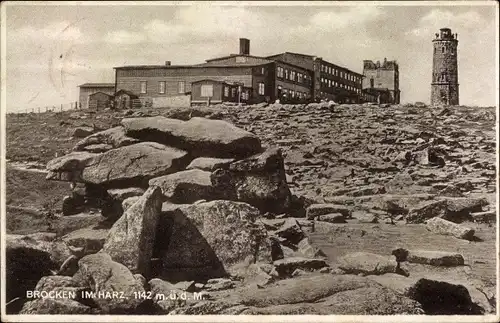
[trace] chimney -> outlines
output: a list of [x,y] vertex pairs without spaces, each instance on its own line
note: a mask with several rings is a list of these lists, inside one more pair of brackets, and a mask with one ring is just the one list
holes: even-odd
[[250,40],[245,38],[240,38],[240,55],[249,55],[250,53]]
[[165,61],[165,66],[171,66],[171,61]]

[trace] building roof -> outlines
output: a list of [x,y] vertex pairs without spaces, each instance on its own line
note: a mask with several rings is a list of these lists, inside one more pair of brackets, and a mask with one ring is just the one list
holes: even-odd
[[105,93],[101,91],[97,92],[94,93],[89,95],[89,96],[93,96],[97,94],[103,94],[107,96],[112,97],[113,95],[106,93]]
[[126,94],[133,98],[133,97],[138,98],[138,95],[130,91],[122,89],[121,89],[115,93],[115,97],[116,96],[120,94]]
[[270,63],[273,61],[264,57],[251,55],[247,54],[230,54],[230,55],[214,58],[206,60],[207,64],[208,63],[215,61],[222,60],[235,57],[247,57],[262,61],[262,63]]
[[85,83],[78,86],[81,87],[88,88],[97,87],[115,87],[115,83]]
[[287,51],[287,52],[275,54],[276,55],[272,55],[265,57],[268,58],[274,57],[285,54],[289,54],[301,56],[313,58],[313,57],[317,57],[313,55],[311,55],[298,53],[290,52]]
[[114,67],[114,69],[119,70],[144,69],[171,69],[186,68],[191,69],[202,68],[215,67],[213,68],[220,67],[249,67],[265,65],[262,63],[252,63],[254,62],[246,64],[242,63],[224,63],[212,64],[204,63],[192,65],[169,65],[171,66],[163,65],[132,65],[128,66]]
[[320,57],[312,55],[298,53],[290,52],[286,52],[277,54],[269,56],[266,57],[272,59],[272,57],[274,57],[279,56],[284,54],[288,54],[305,57],[313,59],[312,58],[318,57],[323,61],[327,63],[335,66],[340,69],[344,70],[357,75],[359,76],[363,76],[363,74],[353,71],[345,67],[341,66],[337,64],[332,63]]

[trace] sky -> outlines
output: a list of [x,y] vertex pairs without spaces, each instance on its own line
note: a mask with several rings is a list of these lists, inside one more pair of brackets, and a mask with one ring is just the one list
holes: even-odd
[[114,67],[139,64],[164,64],[168,59],[174,64],[201,63],[210,58],[239,52],[239,37],[250,38],[250,53],[257,56],[265,56],[287,51],[314,55],[362,74],[363,60],[395,60],[399,63],[401,99],[402,103],[421,101],[429,103],[432,66],[432,40],[440,28],[447,27],[458,34],[458,61],[461,104],[476,106],[496,106],[498,66],[496,57],[498,34],[495,2],[470,2],[462,6],[428,5],[423,4],[407,6],[391,4],[351,3],[339,6],[326,3],[239,3],[198,3],[171,5],[73,5],[23,5],[12,2],[4,6],[6,18],[6,111],[10,112],[69,103],[78,100],[78,85],[88,82],[114,82]]

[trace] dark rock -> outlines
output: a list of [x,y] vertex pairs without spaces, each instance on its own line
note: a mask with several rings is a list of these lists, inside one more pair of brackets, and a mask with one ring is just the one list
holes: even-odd
[[134,273],[140,273],[148,277],[151,271],[150,263],[153,253],[153,248],[155,241],[156,230],[161,210],[162,200],[161,191],[159,188],[151,187],[139,199],[135,204],[131,206],[113,226],[110,230],[103,247],[102,251],[110,255],[112,259],[123,264]]
[[350,253],[341,257],[337,258],[338,266],[339,268],[350,274],[378,275],[388,273],[395,273],[396,271],[397,264],[395,260],[388,257],[383,256],[375,254],[363,252],[356,252],[354,253]]
[[209,172],[197,169],[192,169],[151,179],[148,184],[152,186],[160,187],[165,198],[169,201],[175,203],[192,203],[199,200],[213,200],[223,198],[223,194],[214,188],[211,181],[211,173]]
[[311,204],[307,209],[306,219],[313,219],[321,215],[329,214],[334,213],[338,213],[342,214],[345,218],[349,218],[351,215],[351,210],[345,206],[333,204]]
[[123,265],[113,261],[109,255],[102,252],[83,257],[78,263],[79,267],[78,271],[72,278],[80,285],[88,287],[94,292],[101,292],[110,297],[95,297],[93,299],[96,304],[104,313],[111,314],[119,314],[134,313],[144,300],[135,296],[139,293],[144,293],[145,291],[141,283],[137,281],[129,270]]
[[328,266],[324,259],[315,259],[299,257],[289,257],[291,258],[286,258],[274,261],[273,263],[279,275],[282,277],[290,276],[296,269],[301,269],[310,271],[314,270],[318,270],[324,267]]
[[213,172],[211,176],[212,183],[221,194],[224,194],[225,198],[245,202],[256,207],[263,212],[272,212],[278,214],[287,212],[289,210],[291,201],[291,193],[286,182],[284,167],[283,157],[280,149],[268,149],[264,153],[247,158],[230,164],[229,170],[225,170],[219,169]]

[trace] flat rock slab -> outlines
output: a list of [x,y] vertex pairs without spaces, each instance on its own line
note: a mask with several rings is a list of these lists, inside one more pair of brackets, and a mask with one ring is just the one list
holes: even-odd
[[198,117],[191,118],[189,121],[184,121],[162,117],[148,117],[146,118],[128,118],[122,120],[122,125],[125,127],[127,135],[145,141],[155,141],[170,146],[189,151],[193,155],[208,157],[223,157],[221,158],[244,157],[249,156],[258,152],[261,150],[260,140],[253,134],[224,121],[207,119]]
[[392,258],[376,254],[363,252],[354,252],[356,253],[351,253],[338,258],[337,260],[339,268],[350,274],[354,274],[377,275],[388,273],[395,273],[396,271],[397,264],[394,258]]
[[151,179],[149,185],[161,188],[162,193],[168,201],[175,203],[192,203],[198,200],[214,200],[219,198],[223,198],[222,194],[212,185],[210,172],[197,169],[192,169]]
[[331,223],[347,223],[347,222],[343,214],[339,213],[331,213],[327,214],[321,215],[317,217],[318,221],[323,221]]
[[149,179],[167,174],[176,172],[184,168],[190,162],[186,152],[178,149],[169,147],[153,142],[144,142],[115,149],[96,156],[91,160],[86,163],[81,175],[81,180],[86,183],[105,185],[109,185],[126,182],[130,186],[143,186]]
[[48,180],[73,181],[80,181],[81,173],[88,163],[95,157],[99,155],[97,154],[86,152],[73,152],[64,156],[56,158],[48,162],[46,168],[48,171],[46,178]]
[[138,196],[142,196],[144,194],[145,190],[141,188],[137,187],[128,187],[130,188],[112,189],[107,190],[107,192],[112,199],[114,199],[122,201],[130,197]]
[[342,205],[332,204],[311,204],[307,209],[306,214],[306,218],[309,219],[313,219],[321,215],[324,215],[334,213],[338,213],[343,214],[345,218],[350,217],[351,211],[350,209]]
[[282,277],[290,276],[295,270],[300,269],[308,271],[318,270],[325,267],[328,267],[328,265],[324,259],[315,259],[299,257],[290,257],[274,261],[273,263],[279,275]]
[[467,227],[463,225],[457,224],[450,221],[445,220],[441,218],[436,217],[427,221],[426,225],[426,229],[432,232],[439,234],[446,235],[450,235],[460,239],[471,240],[474,238],[475,230]]
[[[77,273],[73,277],[80,285],[88,287],[95,292],[100,292],[111,297],[97,297],[93,300],[101,310],[106,314],[120,314],[133,313],[144,300],[135,296],[135,293],[144,293],[145,291],[142,285],[124,265],[113,261],[109,255],[102,252],[86,256],[80,259],[78,263],[79,268]],[[121,294],[123,298],[119,297]]]
[[94,227],[90,227],[77,230],[69,233],[62,237],[62,240],[66,242],[70,246],[82,249],[81,253],[84,255],[92,254],[97,252],[101,250],[108,235],[109,229],[95,229]]
[[227,169],[229,168],[229,164],[231,164],[236,159],[228,158],[214,158],[204,157],[200,157],[195,159],[186,167],[187,170],[192,169],[198,169],[206,171],[213,171],[218,168]]
[[464,265],[464,259],[461,254],[449,252],[441,251],[417,250],[409,250],[408,252],[407,261],[413,263],[418,263],[431,265],[436,266],[459,266]]
[[102,147],[100,152],[121,147],[131,145],[139,142],[139,140],[127,136],[123,127],[119,126],[95,133],[83,139],[77,143],[73,149],[75,151],[80,151],[85,150],[90,151],[94,147]]

